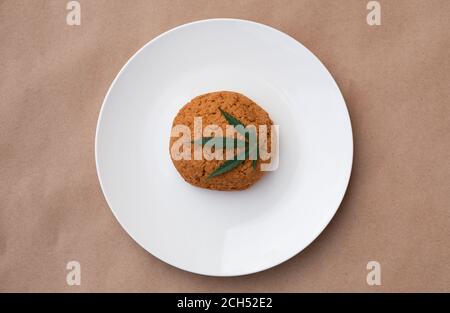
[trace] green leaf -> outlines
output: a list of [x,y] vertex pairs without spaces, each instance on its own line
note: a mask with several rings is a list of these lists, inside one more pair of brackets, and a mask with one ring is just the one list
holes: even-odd
[[246,160],[226,160],[223,164],[211,173],[208,178],[212,178],[228,172],[232,170],[244,162]]
[[245,160],[245,158],[242,160],[239,159],[243,156],[247,156],[248,150],[246,150],[237,155],[235,159],[229,160],[227,160],[220,166],[209,175],[208,178],[212,178],[228,172],[232,170],[243,163]]
[[217,137],[207,142],[207,144],[205,144],[209,146],[214,144],[216,148],[220,149],[224,148],[229,149],[240,148],[245,147],[245,141],[236,138],[226,137]]
[[[224,117],[230,125],[234,126],[236,130],[240,133],[245,137],[245,141],[233,138],[223,137],[214,138],[212,141],[210,137],[206,137],[206,141],[202,144],[216,144],[215,147],[220,148],[230,146],[233,142],[235,147],[239,147],[237,148],[245,147],[245,150],[236,156],[231,160],[227,160],[220,166],[211,173],[208,177],[209,178],[215,177],[228,172],[234,169],[240,165],[246,160],[249,159],[249,156],[254,153],[256,148],[256,159],[252,160],[252,164],[253,170],[257,170],[257,161],[259,157],[259,148],[258,143],[256,140],[256,133],[253,131],[247,132],[244,125],[236,118],[230,114],[219,108],[220,111]],[[251,142],[255,143],[250,147],[248,146]],[[237,126],[242,126],[240,127],[235,127]],[[251,138],[254,140],[249,140]],[[222,143],[222,146],[219,144]]]
[[220,107],[219,109],[220,111],[225,118],[229,124],[235,126],[240,125],[244,126],[242,122],[241,122],[236,118],[222,109]]
[[[244,124],[232,115],[228,113],[220,108],[219,109],[220,111],[224,117],[230,125],[234,126],[238,132],[245,136],[246,132],[245,133],[245,128]],[[241,127],[236,128],[236,126],[243,126]]]

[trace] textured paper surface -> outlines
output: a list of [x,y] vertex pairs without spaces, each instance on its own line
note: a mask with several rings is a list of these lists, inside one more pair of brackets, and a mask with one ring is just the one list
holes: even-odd
[[[217,1],[213,0],[157,1],[81,0],[81,26],[66,25],[66,1],[0,1],[0,291],[258,291],[450,291],[450,85],[450,36],[450,1],[413,1],[409,0],[381,1],[381,26],[369,26],[366,21],[367,12],[365,0],[340,1],[302,0],[282,1]],[[334,76],[346,100],[353,124],[355,153],[353,172],[348,191],[335,218],[315,242],[297,256],[279,266],[257,274],[234,278],[212,278],[184,272],[159,261],[136,244],[119,225],[105,202],[97,179],[94,157],[94,138],[97,119],[103,99],[113,79],[128,58],[148,41],[166,30],[187,22],[213,17],[230,17],[254,20],[277,28],[296,38],[320,58]],[[81,263],[81,286],[67,286],[66,281],[66,263],[75,259]],[[366,264],[374,259],[381,264],[382,286],[368,286]]]

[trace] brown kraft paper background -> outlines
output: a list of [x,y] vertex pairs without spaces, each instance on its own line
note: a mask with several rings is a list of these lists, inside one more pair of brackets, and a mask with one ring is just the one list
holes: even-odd
[[[81,0],[81,26],[66,25],[67,1],[32,1],[0,0],[0,291],[144,291],[148,292],[219,291],[253,292],[264,291],[288,292],[321,291],[450,291],[450,62],[450,1],[381,0],[381,26],[369,26],[366,21],[368,0],[223,1],[209,0],[159,1]],[[253,20],[272,26],[296,38],[320,58],[334,76],[345,98],[352,121],[355,153],[352,176],[347,193],[334,219],[314,243],[298,255],[277,267],[252,275],[230,278],[215,278],[188,273],[163,263],[138,246],[118,224],[105,201],[97,179],[94,156],[94,138],[97,119],[103,99],[114,77],[129,58],[148,41],[161,33],[186,22],[215,17],[229,17]],[[68,286],[66,282],[66,263],[75,259],[81,263],[81,286]],[[370,286],[366,283],[367,263],[373,259],[381,264],[381,286]]]

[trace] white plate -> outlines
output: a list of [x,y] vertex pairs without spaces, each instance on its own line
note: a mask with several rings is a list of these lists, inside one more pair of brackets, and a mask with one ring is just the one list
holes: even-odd
[[[336,212],[346,190],[352,166],[353,148],[351,124],[344,100],[333,78],[319,60],[301,44],[284,33],[264,25],[248,21],[232,19],[213,19],[186,24],[173,29],[150,41],[131,58],[118,74],[106,95],[98,121],[95,146],[97,171],[105,197],[118,221],[133,239],[154,256],[174,266],[195,273],[218,276],[232,276],[252,273],[272,267],[292,257],[311,243],[323,230]],[[263,107],[280,127],[280,164],[278,170],[267,173],[265,177],[250,189],[238,192],[211,191],[194,187],[188,184],[179,176],[171,162],[168,145],[172,120],[180,108],[192,98],[200,94],[219,90],[231,90],[245,94]]]

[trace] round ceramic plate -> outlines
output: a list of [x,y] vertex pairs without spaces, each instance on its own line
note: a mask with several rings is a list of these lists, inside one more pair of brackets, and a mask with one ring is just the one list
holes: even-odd
[[[299,42],[278,30],[254,22],[232,19],[212,19],[186,24],[173,29],[150,41],[129,60],[116,77],[105,98],[98,121],[95,147],[97,171],[105,198],[120,224],[133,239],[154,256],[176,267],[195,273],[218,276],[230,276],[254,273],[274,266],[294,256],[307,246],[322,232],[337,210],[344,195],[351,171],[353,152],[351,124],[344,100],[333,78],[321,62]],[[247,190],[234,192],[212,191],[191,186],[182,179],[173,166],[169,152],[169,142],[172,120],[182,106],[197,95],[218,90],[228,90],[243,93],[264,108],[279,127],[279,166],[275,171],[269,172],[256,184]]]

